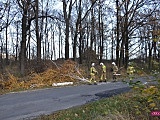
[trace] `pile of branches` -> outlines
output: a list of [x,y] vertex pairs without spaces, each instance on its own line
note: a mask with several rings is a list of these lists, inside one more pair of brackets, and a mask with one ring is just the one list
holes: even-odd
[[[21,80],[20,78],[16,77],[11,74],[8,74],[8,80],[5,80],[1,79],[0,84],[1,88],[4,89],[14,90],[15,89],[24,89],[44,87],[48,86],[52,86],[53,83],[67,82],[71,82],[76,83],[78,81],[83,81],[87,80],[83,77],[85,74],[84,70],[80,69],[77,63],[71,60],[66,60],[63,64],[59,65],[58,65],[54,62],[53,62],[55,66],[54,68],[50,68],[45,71],[41,73],[34,73],[34,72],[30,74],[27,78],[27,80]],[[1,77],[2,79],[2,76]]]

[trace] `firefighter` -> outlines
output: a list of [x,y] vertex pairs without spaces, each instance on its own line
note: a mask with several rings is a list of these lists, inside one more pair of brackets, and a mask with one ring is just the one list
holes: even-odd
[[106,81],[106,67],[102,62],[100,63],[101,69],[101,75],[100,80],[102,81]]
[[94,79],[96,79],[95,75],[98,73],[96,69],[95,68],[95,63],[92,63],[90,70],[90,76],[91,76],[90,80],[91,84],[92,82],[96,83],[96,80]]
[[116,64],[114,63],[116,62],[112,62],[113,67],[112,68],[113,80],[116,80],[116,75],[118,71],[118,68]]
[[129,65],[127,68],[127,74],[129,75],[133,75],[134,71],[135,71],[134,68],[131,63],[127,64]]
[[127,73],[129,77],[130,80],[134,79],[133,78],[133,74],[135,71],[135,70],[132,64],[129,62],[128,65],[127,69]]

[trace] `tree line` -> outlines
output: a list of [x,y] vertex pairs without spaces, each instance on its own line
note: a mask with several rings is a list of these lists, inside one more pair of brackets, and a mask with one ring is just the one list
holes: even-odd
[[[111,60],[116,62],[119,67],[124,66],[127,68],[129,60],[135,58],[148,65],[149,70],[153,68],[153,63],[159,63],[159,69],[160,67],[160,4],[159,0],[56,0],[58,1],[50,0],[4,0],[0,2],[0,33],[1,59],[0,57],[1,65],[8,64],[12,55],[15,59],[19,63],[21,74],[24,75],[28,61],[35,59],[38,67],[40,65],[42,60],[54,60],[60,58],[68,59],[72,58],[75,62],[77,59],[80,64],[84,62],[82,61],[95,53],[99,62],[106,60]],[[5,62],[3,57],[5,54]],[[90,63],[92,59],[88,59]]]

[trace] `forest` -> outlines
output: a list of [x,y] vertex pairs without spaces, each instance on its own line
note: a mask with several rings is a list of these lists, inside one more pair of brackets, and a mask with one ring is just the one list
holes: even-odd
[[[16,76],[23,76],[27,75],[33,71],[37,73],[43,72],[48,63],[56,66],[55,60],[66,60],[70,59],[80,64],[84,64],[89,68],[92,62],[115,61],[118,67],[122,67],[127,68],[129,62],[134,60],[143,65],[144,68],[150,71],[156,70],[160,70],[160,0],[0,0],[0,68],[1,74],[6,73],[6,69],[9,67],[11,71],[17,71],[18,75]],[[16,65],[17,70],[11,70],[15,67]]]
[[[77,110],[77,109],[61,112],[51,115],[51,117],[55,119],[59,117],[59,116],[66,119],[69,117],[78,119],[85,118],[96,118],[100,120],[99,117],[106,119],[109,117],[120,120],[128,119],[128,120],[149,118],[145,120],[151,120],[151,116],[150,113],[154,110],[159,110],[160,102],[160,34],[160,0],[0,0],[0,95],[10,92],[21,91],[31,89],[56,87],[53,84],[64,82],[72,82],[76,85],[79,85],[89,79],[89,71],[93,61],[98,72],[96,76],[96,80],[99,80],[100,76],[100,63],[102,62],[106,65],[107,77],[106,84],[112,80],[111,63],[115,62],[119,69],[121,82],[128,84],[132,88],[132,92],[127,93],[117,97],[113,97],[87,105]],[[133,76],[128,76],[125,71],[131,62],[135,69]],[[138,78],[145,75],[147,83],[143,84],[139,81],[134,83],[134,78]],[[155,77],[154,81],[152,81],[150,76]],[[158,120],[160,116],[152,118]],[[124,80],[131,80],[128,83]],[[152,84],[154,82],[157,84]]]

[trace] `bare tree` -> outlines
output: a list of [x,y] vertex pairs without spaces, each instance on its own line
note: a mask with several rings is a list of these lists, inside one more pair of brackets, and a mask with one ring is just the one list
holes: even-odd
[[38,3],[39,5],[39,0],[36,0],[35,3],[35,16],[36,28],[36,32],[37,46],[37,63],[40,64],[41,58],[41,40],[40,35],[39,32],[40,34],[39,29],[39,21],[38,23],[39,19],[38,21],[39,13],[39,8]]
[[[147,0],[142,0],[126,1],[122,1],[118,0],[116,1],[117,11],[117,32],[116,30],[117,36],[117,41],[116,56],[116,60],[117,62],[121,67],[124,63],[126,69],[129,61],[130,51],[131,40],[132,42],[133,40],[131,38],[137,29],[142,26],[146,18],[150,16],[148,15],[144,17],[138,16],[139,13],[145,9],[144,5],[146,5]],[[152,14],[154,10],[153,8],[152,12]],[[120,44],[121,42],[121,46]]]
[[[5,61],[4,61],[3,65],[8,65],[9,61],[8,62],[9,56],[8,45],[9,39],[8,35],[9,33],[9,29],[8,29],[11,24],[14,20],[15,16],[17,13],[18,12],[13,12],[12,5],[13,3],[11,1],[8,1],[4,2],[0,2],[0,31],[1,33],[4,29],[5,31],[5,39],[4,37],[5,43],[3,40],[3,44],[1,46],[1,57],[2,55],[2,51],[3,49],[3,54],[5,54]],[[0,32],[0,37],[1,37],[0,39],[2,39],[2,35]],[[4,52],[3,48],[4,50],[5,48],[5,53]],[[12,34],[11,32],[10,34]]]
[[26,46],[27,36],[27,32],[29,31],[32,19],[28,17],[30,16],[29,15],[28,11],[30,7],[31,9],[31,4],[30,2],[32,1],[29,1],[17,0],[17,2],[22,11],[22,38],[20,50],[19,56],[20,64],[20,71],[22,75],[25,75],[25,70],[27,61],[26,50],[27,50]]
[[67,11],[67,6],[68,2],[65,0],[61,1],[63,2],[63,12],[65,23],[65,59],[69,59],[69,35],[70,31],[69,30],[70,26],[70,22],[72,7],[73,5],[72,0],[69,1],[68,14]]
[[[82,2],[83,1],[79,0],[78,4],[75,5],[80,5],[76,7],[78,7],[78,12],[77,10],[78,14],[78,15],[76,23],[76,27],[74,35],[75,34],[74,36],[73,43],[73,59],[76,60],[77,48],[76,49],[77,45],[77,37],[79,33],[80,33],[82,29],[81,23],[81,19],[82,9],[82,5],[81,7]],[[81,40],[80,41],[81,43]]]

